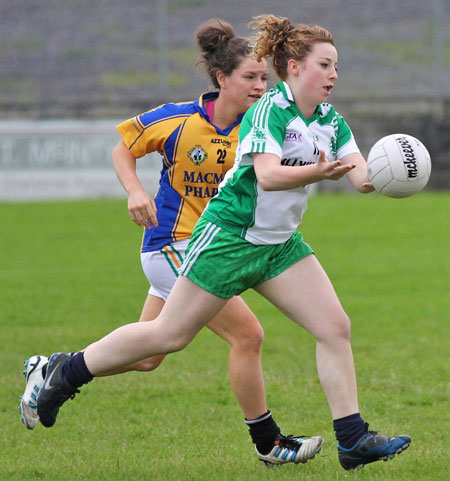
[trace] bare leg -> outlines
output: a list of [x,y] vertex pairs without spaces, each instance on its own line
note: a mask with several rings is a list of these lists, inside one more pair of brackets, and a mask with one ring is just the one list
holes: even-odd
[[[139,320],[139,322],[144,322],[153,321],[159,315],[163,308],[165,303],[164,299],[152,295],[148,295],[144,304]],[[161,363],[165,359],[165,354],[161,354],[146,359],[136,364],[135,370],[142,371],[150,371],[156,369]]]
[[[246,419],[255,419],[267,411],[262,368],[261,363],[261,348],[263,340],[263,330],[255,316],[241,298],[237,296],[229,300],[224,307],[207,325],[212,331],[228,342],[231,346],[229,360],[229,373],[231,386]],[[107,376],[135,370],[140,371],[150,371],[156,369],[164,359],[165,354],[160,354],[109,372],[104,372],[101,376]],[[148,295],[140,317],[139,322],[151,321],[157,317],[164,305],[164,299],[152,295]]]
[[[102,376],[107,376],[114,375],[131,371],[151,371],[157,368],[165,358],[165,354],[160,354],[117,369],[113,371],[102,373]],[[152,295],[148,295],[144,304],[139,321],[140,322],[146,322],[154,320],[160,313],[165,303],[164,299]]]
[[200,287],[185,277],[179,277],[160,314],[153,322],[138,322],[120,327],[99,341],[87,347],[84,356],[87,368],[95,377],[157,354],[165,354],[183,349],[209,320],[220,311],[225,304],[226,300],[213,295]]
[[334,419],[341,418],[359,411],[358,404],[355,370],[350,342],[350,322],[339,301],[330,280],[314,255],[309,255],[295,264],[278,276],[258,286],[257,291],[269,300],[290,318],[310,332],[317,339],[317,346],[316,351],[318,375],[326,396]]
[[207,327],[231,344],[229,360],[229,375],[233,391],[246,419],[256,419],[267,411],[263,375],[261,361],[261,350],[263,339],[263,330],[257,319],[245,303],[241,297],[237,296],[229,300],[223,309],[208,323]]

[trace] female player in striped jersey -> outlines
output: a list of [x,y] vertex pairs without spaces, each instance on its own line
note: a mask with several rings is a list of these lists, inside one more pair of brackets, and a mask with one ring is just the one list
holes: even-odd
[[227,300],[249,288],[255,289],[295,322],[313,335],[317,342],[316,356],[318,374],[332,413],[338,445],[339,462],[344,469],[353,469],[378,460],[388,460],[408,447],[412,439],[406,435],[388,437],[369,430],[359,412],[355,372],[350,341],[350,322],[339,301],[330,281],[312,251],[296,230],[305,210],[309,185],[324,179],[338,179],[347,175],[355,189],[364,194],[374,189],[368,181],[366,164],[358,148],[348,125],[327,101],[337,79],[337,53],[332,35],[322,27],[291,24],[288,19],[268,15],[256,18],[255,25],[258,31],[255,41],[257,59],[272,57],[274,68],[281,81],[248,110],[241,124],[236,161],[220,186],[218,195],[211,200],[195,228],[179,277],[161,313],[154,322],[129,324],[116,330],[71,359],[60,353],[52,355],[47,375],[38,400],[38,411],[43,424],[54,424],[60,406],[83,384],[103,373],[151,355],[180,350],[191,341],[203,326],[227,304]]
[[[140,226],[145,226],[141,255],[142,266],[151,286],[141,314],[140,321],[151,321],[159,315],[177,278],[195,224],[210,199],[217,193],[219,184],[233,164],[238,140],[238,130],[243,114],[265,93],[268,74],[267,63],[264,59],[257,61],[250,55],[251,51],[248,41],[235,35],[231,26],[225,22],[216,20],[205,23],[197,32],[197,41],[202,53],[200,64],[208,73],[213,84],[219,91],[203,94],[197,101],[165,104],[122,123],[117,127],[122,138],[113,151],[113,161],[117,175],[128,195],[128,208],[131,219]],[[230,344],[229,371],[232,388],[243,411],[260,459],[268,464],[282,464],[288,462],[305,462],[319,451],[323,441],[322,437],[304,438],[283,435],[267,409],[261,363],[262,327],[241,296],[232,296],[208,324],[209,328]],[[145,190],[136,174],[136,159],[155,151],[161,154],[163,165],[158,192],[154,200]],[[31,370],[38,357],[28,360],[31,376],[21,403],[23,419],[28,427],[33,428],[37,421],[35,403],[29,398],[41,373]],[[109,375],[132,370],[149,371],[157,368],[166,355],[162,354],[102,374]],[[37,365],[42,365],[47,361],[43,355]],[[215,267],[208,274],[214,275]]]

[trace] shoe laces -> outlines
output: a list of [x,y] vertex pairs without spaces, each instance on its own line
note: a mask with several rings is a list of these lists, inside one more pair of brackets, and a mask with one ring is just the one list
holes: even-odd
[[365,422],[364,426],[365,430],[365,431],[367,434],[376,435],[378,434],[378,431],[369,430],[368,427],[369,429],[369,423]]
[[300,436],[288,435],[284,435],[280,433],[280,439],[276,442],[280,445],[279,446],[287,448],[296,452],[298,451],[302,444],[304,438],[306,438],[310,436],[298,435]]
[[61,400],[60,406],[61,405],[68,400],[73,400],[78,392],[79,394],[81,390],[77,389],[76,390],[69,394],[66,394],[62,395]]
[[69,396],[70,399],[73,400],[75,398],[76,394],[80,393],[80,390],[78,389],[76,389],[74,393]]

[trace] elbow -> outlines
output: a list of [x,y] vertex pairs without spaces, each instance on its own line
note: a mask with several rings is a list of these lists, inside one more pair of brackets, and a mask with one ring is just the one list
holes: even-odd
[[354,185],[355,190],[360,193],[365,194],[373,192],[375,190],[371,184],[367,183],[360,183],[356,185]]
[[366,191],[361,183],[361,185],[358,185],[360,184],[354,186],[355,190],[360,193],[366,193]]
[[112,161],[114,166],[115,166],[120,156],[120,152],[121,148],[120,149],[120,144],[118,144],[113,148],[112,153]]
[[260,188],[264,191],[270,191],[277,190],[275,185],[274,184],[273,179],[270,178],[270,176],[264,175],[260,177],[258,177],[258,181]]
[[268,191],[273,190],[270,187],[270,186],[267,182],[263,181],[259,181],[259,185],[262,190],[264,191]]

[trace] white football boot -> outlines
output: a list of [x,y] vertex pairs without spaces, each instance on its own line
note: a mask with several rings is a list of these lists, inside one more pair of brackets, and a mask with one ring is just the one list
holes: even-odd
[[324,440],[321,436],[308,437],[298,436],[285,436],[280,434],[275,441],[273,449],[267,454],[261,454],[256,450],[260,460],[265,463],[267,467],[271,467],[287,463],[305,463],[309,460],[314,458],[320,451]]
[[42,369],[48,362],[48,357],[41,355],[36,355],[31,357],[24,362],[25,369],[23,372],[26,382],[26,387],[23,396],[20,398],[19,411],[21,415],[21,420],[28,429],[34,429],[39,420],[39,417],[37,413],[37,399],[40,389],[44,383],[44,379]]

